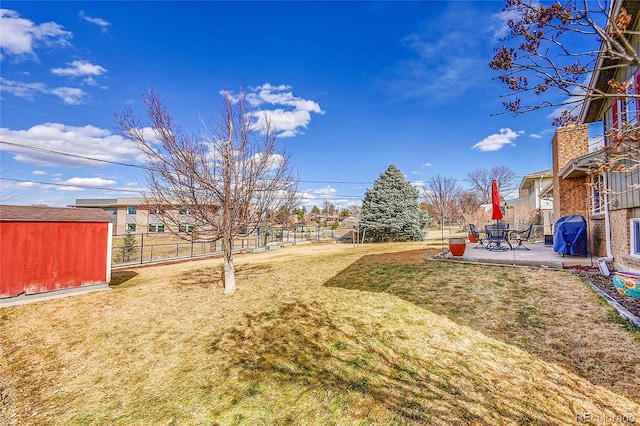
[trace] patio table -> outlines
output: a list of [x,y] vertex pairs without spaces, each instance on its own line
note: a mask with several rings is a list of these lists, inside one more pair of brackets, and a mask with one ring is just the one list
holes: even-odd
[[[509,250],[513,248],[509,240],[509,224],[497,224],[495,225],[487,225],[485,228],[486,237],[487,241],[487,250],[492,251],[496,250],[503,251]],[[508,248],[503,245],[505,242]]]

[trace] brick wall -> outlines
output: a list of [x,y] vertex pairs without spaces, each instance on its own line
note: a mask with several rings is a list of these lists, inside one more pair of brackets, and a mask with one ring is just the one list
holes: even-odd
[[560,178],[559,171],[572,159],[588,154],[588,124],[570,125],[557,129],[552,141],[553,171],[553,182],[554,216],[556,220],[561,217],[568,215],[577,214],[587,217],[587,204],[589,189],[586,185],[588,177],[584,177],[565,179]]
[[623,209],[609,212],[611,231],[612,236],[611,243],[611,250],[614,257],[619,257],[628,255],[630,251],[629,240],[628,236],[630,231],[629,228],[629,210]]
[[606,229],[605,220],[603,214],[595,217],[593,216],[587,219],[588,221],[588,251],[598,257],[606,257],[607,254],[606,249]]
[[620,210],[610,211],[611,235],[612,233],[611,244],[611,249],[614,260],[614,265],[616,269],[623,271],[631,271],[640,272],[640,259],[630,256],[630,219],[633,217],[631,209],[622,209]]

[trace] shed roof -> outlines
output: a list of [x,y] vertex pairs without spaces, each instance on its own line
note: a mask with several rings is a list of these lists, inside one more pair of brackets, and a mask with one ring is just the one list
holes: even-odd
[[0,221],[34,221],[79,222],[110,222],[111,218],[107,213],[100,209],[82,208],[69,208],[30,206],[0,205]]

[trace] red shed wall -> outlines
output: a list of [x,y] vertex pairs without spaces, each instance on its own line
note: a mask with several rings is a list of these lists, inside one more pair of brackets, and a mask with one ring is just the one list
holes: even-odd
[[108,282],[107,273],[107,250],[109,238],[109,223],[61,222],[0,222],[0,297],[9,297],[23,293],[30,294]]

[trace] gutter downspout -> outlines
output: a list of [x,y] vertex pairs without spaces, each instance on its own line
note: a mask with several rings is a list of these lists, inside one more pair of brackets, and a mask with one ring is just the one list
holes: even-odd
[[597,263],[600,270],[603,275],[608,276],[611,274],[607,266],[607,262],[613,262],[614,259],[612,254],[611,247],[611,230],[609,210],[610,201],[609,198],[609,193],[608,174],[603,172],[603,180],[605,191],[605,204],[604,208],[605,222],[605,237],[606,257],[598,258]]

